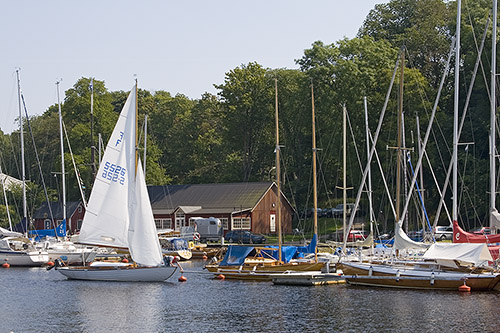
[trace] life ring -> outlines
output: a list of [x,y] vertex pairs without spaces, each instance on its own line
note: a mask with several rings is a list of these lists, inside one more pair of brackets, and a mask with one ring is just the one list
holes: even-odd
[[188,248],[190,249],[194,248],[194,243],[195,242],[191,241],[189,242],[188,243]]
[[200,234],[199,233],[195,233],[193,234],[193,238],[195,241],[199,241],[200,239]]

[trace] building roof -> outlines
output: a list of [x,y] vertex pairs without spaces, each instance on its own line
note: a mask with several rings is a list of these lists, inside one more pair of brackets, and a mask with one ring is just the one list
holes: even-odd
[[196,212],[199,213],[203,210],[214,212],[232,212],[253,209],[258,203],[267,191],[273,186],[274,182],[253,182],[251,183],[234,183],[212,184],[177,185],[155,186],[148,186],[148,190],[153,210],[157,213],[170,214],[178,207],[187,207],[192,208],[197,206],[201,209]]
[[[48,207],[47,202],[44,202],[40,208],[36,210],[33,216],[34,219],[43,219],[50,218],[50,212]],[[50,202],[50,206],[54,219],[58,220],[62,220],[63,216],[62,206],[62,202]],[[79,206],[80,202],[66,202],[66,209],[67,217],[71,217],[75,212]]]

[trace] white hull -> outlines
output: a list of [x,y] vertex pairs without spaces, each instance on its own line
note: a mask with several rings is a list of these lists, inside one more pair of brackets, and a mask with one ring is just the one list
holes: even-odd
[[10,251],[0,250],[0,264],[8,263],[12,266],[41,266],[45,264],[49,261],[49,255],[45,252],[31,251],[33,252],[17,251]]
[[173,266],[151,267],[130,267],[57,267],[56,270],[65,276],[70,279],[103,281],[142,282],[160,282],[166,280],[172,276],[178,267]]

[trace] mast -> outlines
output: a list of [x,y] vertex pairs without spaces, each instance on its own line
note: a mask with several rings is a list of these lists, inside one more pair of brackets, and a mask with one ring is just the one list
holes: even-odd
[[18,86],[18,95],[19,115],[20,133],[21,155],[21,167],[22,173],[21,178],[22,182],[23,202],[23,218],[25,221],[25,233],[27,236],[28,230],[27,207],[26,190],[25,162],[24,149],[24,142],[23,121],[21,103],[21,96],[20,77],[19,73],[20,69],[16,69],[16,73]]
[[[371,172],[371,168],[368,168],[368,172],[367,176],[368,180],[368,195],[369,207],[370,229],[370,234],[373,236],[374,233],[373,226],[375,220],[374,215],[373,208],[372,193]],[[368,119],[367,99],[365,95],[364,100],[365,121],[366,141],[367,153],[367,157],[369,160],[370,142],[369,124]],[[371,247],[372,255],[373,253],[373,241]]]
[[[344,239],[347,239],[346,221],[347,215],[347,194],[346,171],[346,140],[347,142],[346,136],[347,138],[346,131],[346,124],[347,120],[346,118],[347,112],[345,104],[343,106],[343,221]],[[354,214],[354,211],[350,213]]]
[[[317,213],[317,169],[316,162],[317,156],[316,158],[317,152],[316,144],[315,123],[315,114],[314,93],[313,84],[311,81],[312,110],[312,154],[313,176],[313,192],[314,210],[313,215],[314,213],[314,235],[318,236],[317,224],[318,220]],[[317,247],[315,247],[315,259],[317,259]]]
[[490,207],[489,211],[490,215],[489,222],[490,220],[490,228],[493,229],[491,213],[496,209],[496,183],[495,179],[496,175],[495,157],[496,145],[496,95],[496,46],[497,24],[497,0],[493,0],[493,16],[492,39],[491,74],[491,78],[490,119]]
[[[424,189],[423,187],[424,185],[423,180],[424,182],[423,175],[423,168],[421,168],[420,173],[420,194],[422,204],[422,208],[421,212],[422,216],[422,225],[424,231],[426,222],[425,213],[424,193]],[[418,115],[416,116],[417,136],[417,142],[418,152],[419,156],[424,153],[423,150],[421,138],[419,119]]]
[[91,78],[90,86],[89,87],[91,92],[90,111],[91,132],[91,163],[92,173],[95,179],[96,173],[95,152],[94,138],[93,129],[94,122],[93,117],[93,113],[94,95],[93,82],[93,78]]
[[454,100],[454,111],[453,134],[453,166],[452,189],[452,217],[453,223],[458,222],[458,174],[457,164],[458,156],[458,114],[459,92],[459,79],[460,57],[460,36],[461,14],[461,0],[457,0],[456,36],[455,61]]
[[399,96],[399,105],[397,131],[397,163],[396,186],[396,221],[399,222],[400,218],[400,213],[401,179],[401,166],[402,156],[401,158],[402,150],[402,123],[403,101],[403,87],[404,77],[405,55],[405,51],[404,46],[402,50],[401,61],[400,79]]
[[[59,117],[60,137],[61,159],[61,168],[62,190],[62,204],[63,218],[63,222],[66,222],[66,198],[65,177],[65,173],[64,152],[63,129],[62,116],[61,105],[60,101],[59,88],[60,81],[56,81],[57,91],[58,107]],[[71,232],[71,221],[69,225],[69,229]],[[56,227],[58,225],[55,223]],[[57,232],[56,235],[57,237]]]
[[280,264],[282,261],[282,237],[281,214],[281,201],[280,178],[280,156],[279,133],[278,110],[278,99],[277,78],[275,78],[275,118],[276,140],[276,148],[275,146],[276,160],[275,162],[276,166],[276,170],[277,194],[278,200],[277,198],[277,203],[276,207],[277,211],[278,233],[278,245],[279,259]]
[[137,97],[138,89],[138,81],[136,77],[135,82],[136,82],[135,89],[135,127],[134,131],[135,143],[135,174],[137,173],[138,161],[139,156],[138,155],[138,137],[136,132],[138,127],[138,95]]
[[144,125],[144,146],[143,169],[145,175],[146,173],[146,161],[147,143],[147,120],[148,116],[146,112],[145,116]]

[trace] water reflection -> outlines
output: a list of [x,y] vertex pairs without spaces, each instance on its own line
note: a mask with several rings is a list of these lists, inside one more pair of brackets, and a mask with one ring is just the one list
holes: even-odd
[[495,332],[500,325],[500,293],[479,293],[463,294],[456,292],[430,292],[367,288],[344,286],[297,287],[289,286],[275,286],[271,283],[214,280],[202,271],[202,262],[184,263],[188,280],[185,284],[177,282],[178,274],[168,283],[124,283],[75,281],[67,280],[56,272],[37,268],[13,268],[0,270],[0,284],[2,288],[0,331],[5,332],[178,332],[290,332],[315,331],[321,332],[428,331],[468,331]]

